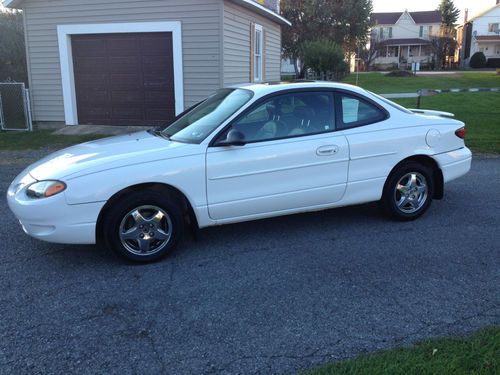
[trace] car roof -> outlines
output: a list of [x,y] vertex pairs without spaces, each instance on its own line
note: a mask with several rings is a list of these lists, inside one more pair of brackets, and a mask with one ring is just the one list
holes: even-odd
[[250,90],[259,96],[265,95],[276,92],[292,89],[328,88],[337,89],[344,89],[359,93],[366,94],[365,90],[357,86],[342,83],[327,81],[309,81],[303,80],[305,81],[279,82],[247,83],[235,84],[227,87],[230,88],[238,88]]

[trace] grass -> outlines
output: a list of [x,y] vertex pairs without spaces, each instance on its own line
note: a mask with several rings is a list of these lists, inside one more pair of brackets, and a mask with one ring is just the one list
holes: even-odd
[[[481,73],[465,72],[454,74],[432,75],[425,76],[403,77],[387,77],[383,74],[377,73],[364,73],[359,75],[358,85],[368,90],[378,93],[391,93],[416,92],[420,89],[439,89],[462,88],[475,88],[482,87],[487,88],[500,87],[500,76],[493,72]],[[355,84],[356,80],[356,74],[351,74],[344,79],[344,83]]]
[[[454,113],[457,119],[465,122],[468,131],[466,139],[466,145],[477,152],[500,153],[500,92],[480,92],[476,93],[444,93],[422,98],[421,108],[440,110]],[[415,92],[419,89],[471,88],[486,87],[500,87],[500,76],[493,73],[473,73],[466,72],[453,75],[421,76],[413,77],[387,77],[379,73],[359,74],[359,86],[377,93],[392,93]],[[396,99],[395,101],[406,107],[416,108],[416,99]],[[345,83],[355,83],[355,75],[346,77]]]
[[0,150],[20,150],[39,149],[44,147],[48,147],[56,149],[67,147],[75,144],[84,142],[104,137],[103,135],[94,134],[80,135],[56,135],[52,134],[53,130],[40,130],[32,132],[17,132],[19,131],[0,132]]
[[406,374],[448,374],[459,375],[463,374],[478,375],[500,374],[500,327],[487,327],[470,336],[466,337],[453,337],[434,339],[421,342],[410,348],[399,348],[362,355],[354,359],[326,365],[318,369],[305,373],[309,375],[351,375]]

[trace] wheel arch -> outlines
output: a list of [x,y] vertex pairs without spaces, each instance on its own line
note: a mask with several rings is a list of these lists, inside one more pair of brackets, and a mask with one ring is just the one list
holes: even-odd
[[191,203],[185,194],[174,186],[168,184],[155,182],[151,182],[147,183],[143,183],[132,185],[122,189],[111,196],[102,208],[99,213],[96,224],[96,242],[101,243],[103,239],[103,221],[108,211],[116,202],[125,197],[128,193],[144,190],[150,190],[160,192],[171,195],[176,200],[180,202],[186,215],[186,220],[190,222],[188,224],[198,229],[198,221],[192,205]]
[[434,192],[433,199],[442,199],[444,195],[444,182],[442,170],[436,160],[430,156],[421,154],[419,155],[413,155],[402,160],[397,164],[393,167],[388,176],[384,185],[384,189],[390,177],[394,171],[402,165],[409,162],[416,162],[428,167],[432,170],[434,183]]

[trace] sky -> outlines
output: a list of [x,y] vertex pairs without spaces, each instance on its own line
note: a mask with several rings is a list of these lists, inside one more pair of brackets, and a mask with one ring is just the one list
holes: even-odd
[[[411,0],[373,0],[374,12],[392,12],[403,11],[406,9],[409,11],[418,11],[433,10],[437,8],[441,0],[417,0],[419,1]],[[453,0],[454,4],[461,11],[461,15],[458,21],[459,23],[463,23],[464,12],[465,7],[469,9],[469,18],[487,8],[494,6],[497,0]]]
[[[404,11],[406,8],[410,11],[419,11],[432,10],[436,9],[440,1],[441,0],[417,0],[419,1],[411,0],[373,0],[374,12],[389,12]],[[483,10],[495,5],[496,0],[454,0],[455,5],[461,12],[459,23],[463,23],[464,12],[465,7],[469,9],[469,18]],[[1,4],[2,0],[0,0],[0,8],[2,8]]]

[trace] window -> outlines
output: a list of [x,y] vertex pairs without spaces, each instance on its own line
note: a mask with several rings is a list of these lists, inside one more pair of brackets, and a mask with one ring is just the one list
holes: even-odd
[[383,39],[384,37],[384,29],[382,26],[380,29],[380,39]]
[[263,77],[262,70],[263,72],[263,29],[261,25],[255,24],[254,41],[254,81],[258,82],[262,81]]
[[163,135],[169,137],[175,141],[193,143],[199,143],[252,98],[253,94],[251,91],[242,89],[221,89],[201,103],[177,118],[174,122],[162,131]]
[[489,23],[488,26],[488,32],[497,33],[499,33],[499,23]]
[[360,98],[346,94],[339,94],[341,111],[340,117],[342,122],[342,127],[346,128],[369,124],[381,121],[386,118],[386,114],[376,106]]
[[423,33],[424,27],[422,26],[420,26],[419,31],[419,37],[423,37]]
[[334,116],[334,105],[333,94],[329,92],[297,92],[272,97],[259,104],[232,125],[230,129],[235,129],[239,131],[244,135],[246,142],[254,142],[309,135],[335,131]]
[[391,27],[389,27],[389,33],[388,37],[391,38],[392,38],[393,33],[391,32],[393,32],[393,28]]
[[428,26],[428,35],[431,36],[432,34],[432,26]]

